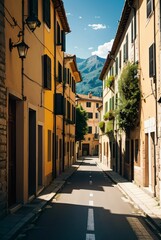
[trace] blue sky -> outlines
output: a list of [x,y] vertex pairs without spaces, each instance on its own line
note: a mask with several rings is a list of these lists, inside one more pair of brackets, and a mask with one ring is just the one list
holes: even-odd
[[87,58],[95,54],[101,57],[106,58],[107,54],[110,49],[117,30],[119,20],[124,6],[125,0],[63,0],[65,9],[67,16],[68,22],[72,33],[67,34],[67,39],[66,46],[67,44],[66,52],[70,54],[74,54],[80,58]]

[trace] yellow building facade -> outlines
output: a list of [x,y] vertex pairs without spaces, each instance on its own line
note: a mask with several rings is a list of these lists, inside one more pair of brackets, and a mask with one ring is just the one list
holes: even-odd
[[[5,18],[6,73],[7,109],[7,189],[7,210],[17,207],[32,200],[37,195],[57,176],[68,167],[76,160],[75,153],[75,82],[81,81],[81,77],[77,68],[75,56],[65,57],[66,35],[70,30],[65,11],[64,5],[61,0],[57,0],[53,1],[49,0],[31,0],[17,1],[13,0],[4,2]],[[71,106],[69,121],[73,121],[69,128],[65,114],[64,101],[65,97],[70,102]],[[65,72],[68,68],[71,75],[71,85],[65,84],[66,78]],[[17,53],[19,49],[21,56]],[[61,100],[61,107],[59,104]]]
[[88,118],[87,122],[88,126],[88,133],[84,136],[84,140],[80,141],[78,147],[78,157],[85,156],[98,156],[99,152],[99,137],[98,139],[99,133],[98,125],[99,121],[99,114],[98,109],[102,104],[102,99],[101,97],[93,96],[92,93],[87,94],[89,95],[77,94],[76,104],[79,105],[81,105],[83,108],[87,113]]
[[[113,110],[117,112],[119,105],[118,82],[121,76],[123,69],[127,66],[128,62],[138,64],[137,76],[141,93],[140,104],[140,108],[136,127],[127,134],[119,129],[118,126],[117,117],[114,118],[113,123],[113,137],[110,139],[106,131],[100,131],[101,138],[100,149],[101,161],[126,178],[134,182],[146,190],[149,194],[161,199],[160,165],[160,141],[160,118],[161,114],[160,101],[160,37],[160,25],[161,27],[160,16],[161,2],[157,0],[155,1],[150,0],[146,1],[142,0],[138,1],[126,1],[124,6],[119,24],[111,51],[108,55],[100,76],[103,81],[103,96],[102,123],[104,120],[105,129],[108,122],[104,115],[110,110],[110,99],[114,97],[114,106]],[[106,85],[110,76],[114,77],[113,87],[110,88]]]

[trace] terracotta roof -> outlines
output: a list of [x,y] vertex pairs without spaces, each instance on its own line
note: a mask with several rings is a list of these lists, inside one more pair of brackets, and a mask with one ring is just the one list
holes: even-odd
[[119,44],[124,33],[127,22],[132,8],[131,6],[133,5],[134,0],[126,0],[122,13],[121,18],[119,22],[118,28],[116,33],[115,37],[110,54],[108,54],[107,58],[101,73],[99,79],[102,80],[111,61],[113,61],[110,57],[110,55],[115,55],[115,53]]
[[77,94],[77,96],[78,100],[77,98],[78,101],[81,100],[95,101],[97,101],[102,102],[102,98],[101,97],[93,96],[93,94],[91,98],[90,95],[91,94],[86,95],[82,94]]
[[72,69],[75,74],[75,75],[77,82],[81,82],[82,81],[82,77],[80,71],[78,69],[76,61],[76,55],[73,55],[65,53],[64,58],[64,59],[68,61],[69,59],[69,61],[72,60]]
[[55,8],[59,16],[60,20],[62,24],[63,30],[67,33],[71,32],[68,22],[66,15],[66,14],[63,1],[61,0],[53,0]]

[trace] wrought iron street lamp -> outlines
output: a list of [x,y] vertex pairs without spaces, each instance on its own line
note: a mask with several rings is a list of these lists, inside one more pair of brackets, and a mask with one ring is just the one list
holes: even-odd
[[18,52],[19,56],[19,58],[26,58],[27,52],[29,48],[29,47],[22,39],[22,41],[15,44],[14,45],[11,39],[10,37],[9,42],[9,48],[11,52],[13,48],[17,47]]
[[34,16],[28,16],[27,20],[26,18],[26,23],[29,28],[33,33],[34,31],[36,28],[36,27],[40,27],[41,23],[36,16],[32,15]]

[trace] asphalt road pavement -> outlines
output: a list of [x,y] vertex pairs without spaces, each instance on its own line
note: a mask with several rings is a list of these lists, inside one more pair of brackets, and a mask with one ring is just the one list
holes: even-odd
[[22,231],[16,239],[33,240],[43,239],[44,240],[134,240],[138,239],[143,240],[158,239],[148,227],[145,222],[141,212],[132,205],[119,189],[97,165],[93,158],[86,158],[75,173],[69,178],[61,192],[47,205],[37,219],[27,225]]

